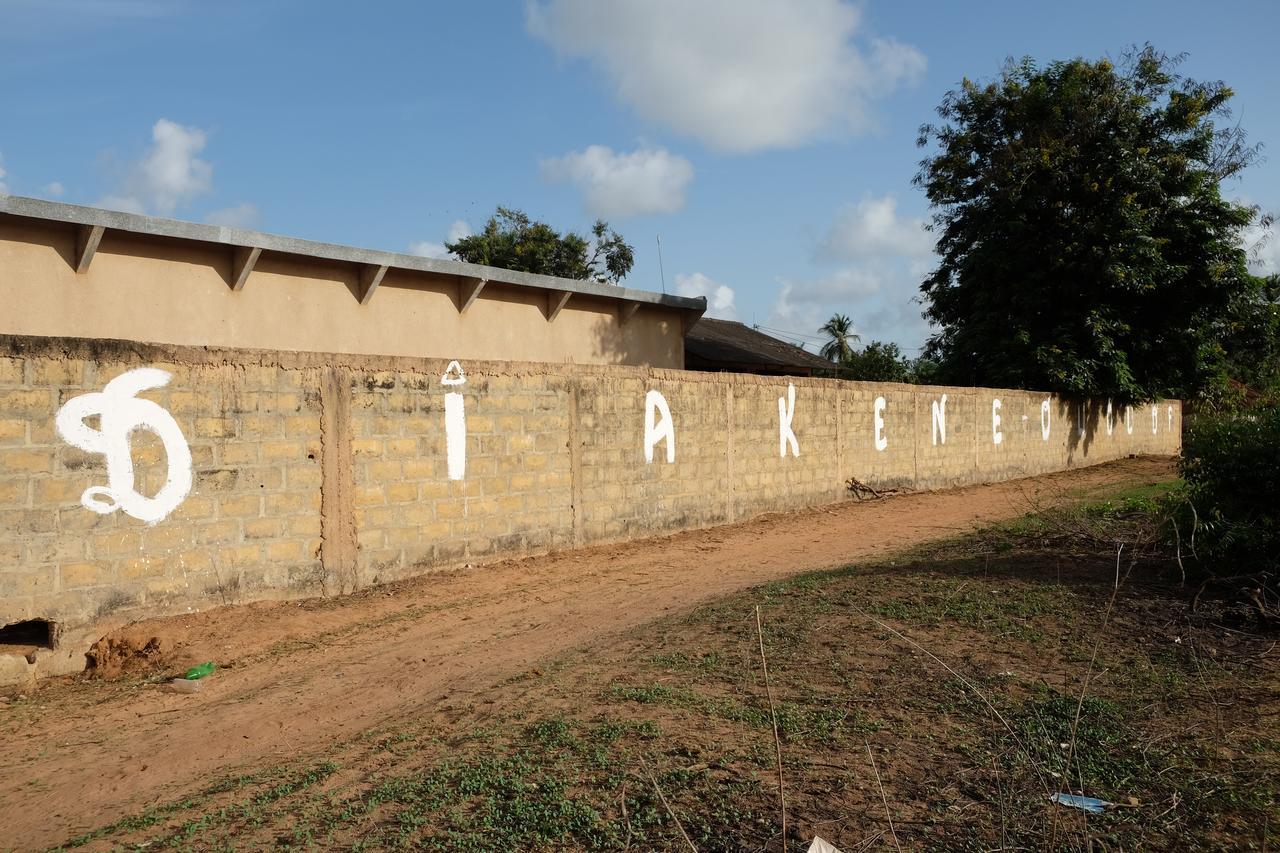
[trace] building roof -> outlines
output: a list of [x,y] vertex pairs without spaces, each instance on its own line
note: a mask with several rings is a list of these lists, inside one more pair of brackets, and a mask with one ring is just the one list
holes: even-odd
[[798,347],[765,334],[738,322],[712,319],[704,317],[695,324],[685,336],[686,367],[692,369],[735,370],[750,372],[784,373],[793,372],[805,375],[822,370],[833,370],[835,366],[829,361]]
[[[223,226],[173,220],[30,198],[0,194],[0,214],[68,224],[82,229],[78,262],[86,266],[105,231],[118,231],[147,236],[221,245],[237,252],[237,269],[245,276],[263,252],[353,263],[366,271],[368,284],[360,299],[367,301],[388,269],[401,269],[455,276],[480,283],[493,282],[568,296],[579,294],[630,304],[629,309],[646,303],[690,312],[688,323],[696,320],[706,310],[706,297],[683,297],[595,282],[554,277],[454,261],[319,242]],[[88,257],[84,257],[86,245],[90,247]]]

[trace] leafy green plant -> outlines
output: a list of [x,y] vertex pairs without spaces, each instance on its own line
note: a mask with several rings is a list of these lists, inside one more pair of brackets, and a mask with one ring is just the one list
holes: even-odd
[[1280,566],[1280,404],[1233,413],[1200,417],[1185,437],[1182,469],[1195,537],[1194,550],[1208,578],[1248,580],[1254,582],[1254,602],[1266,615],[1269,610],[1268,596],[1275,596],[1275,578]]

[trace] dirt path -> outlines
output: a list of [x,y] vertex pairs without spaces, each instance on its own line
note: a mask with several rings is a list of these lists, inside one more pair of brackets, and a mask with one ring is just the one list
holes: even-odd
[[196,788],[212,778],[305,754],[368,729],[527,670],[535,662],[742,588],[800,572],[836,566],[948,536],[1103,488],[1158,482],[1172,475],[1169,460],[1144,458],[1020,481],[898,497],[874,503],[849,503],[659,539],[495,564],[462,572],[429,576],[341,599],[230,608],[131,626],[121,636],[137,645],[160,637],[162,667],[210,656],[223,666],[198,695],[177,695],[137,680],[65,680],[43,686],[36,696],[0,710],[0,846],[22,849],[52,844]]

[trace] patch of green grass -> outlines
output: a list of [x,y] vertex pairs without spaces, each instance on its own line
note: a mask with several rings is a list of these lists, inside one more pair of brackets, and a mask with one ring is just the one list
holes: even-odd
[[1110,666],[1116,677],[1119,687],[1136,699],[1144,697],[1164,703],[1187,698],[1192,687],[1195,674],[1194,664],[1176,652],[1165,649],[1156,651],[1148,656],[1140,651],[1131,653],[1121,662]]
[[163,847],[177,845],[201,835],[209,828],[218,825],[236,824],[246,828],[260,826],[265,822],[271,806],[278,801],[289,797],[326,779],[340,768],[334,762],[324,762],[305,769],[259,791],[244,801],[226,806],[187,821],[179,826],[169,834],[157,840],[158,846]]
[[[1097,831],[1106,831],[1125,848],[1140,846],[1141,840],[1158,837],[1184,850],[1203,841],[1202,833],[1225,814],[1236,815],[1258,828],[1275,824],[1280,817],[1275,781],[1250,768],[1227,773],[1208,771],[1212,761],[1195,736],[1154,736],[1146,730],[1140,702],[1124,702],[1092,696],[1081,699],[1041,687],[1036,696],[1005,712],[1017,738],[993,729],[988,753],[998,758],[1008,778],[1036,776],[1053,791],[1080,793],[1123,805],[1089,820]],[[1029,812],[1024,815],[1026,839],[1044,838],[1031,828],[1039,820]]]
[[[255,832],[269,831],[275,847],[438,850],[549,849],[568,847],[587,849],[642,849],[667,846],[680,836],[646,776],[639,775],[637,755],[652,751],[662,733],[655,722],[605,718],[587,722],[554,716],[537,718],[493,741],[475,742],[466,737],[453,744],[446,757],[417,770],[386,774],[359,791],[342,795],[312,789],[339,768],[331,761],[292,772],[281,770],[269,775],[271,783],[236,801],[202,811],[208,797],[189,798],[117,822],[67,844],[74,847],[112,837],[148,836],[138,847],[148,850],[199,848],[228,849],[264,844]],[[716,783],[704,773],[677,767],[656,772],[659,786],[674,806],[685,829],[702,850],[733,850],[731,838],[740,837],[741,822],[772,828],[771,820],[748,806],[755,783],[738,780]],[[219,783],[204,794],[225,794],[263,784],[268,778],[247,775]],[[650,752],[649,763],[660,764]],[[185,812],[194,814],[175,822]]]
[[[360,830],[352,849],[406,848],[434,850],[479,850],[572,847],[595,849],[643,848],[666,844],[676,836],[674,826],[649,785],[633,773],[634,749],[645,748],[661,733],[653,723],[607,720],[585,723],[557,716],[530,722],[502,750],[477,756],[468,750],[420,772],[384,779],[362,795],[346,800],[336,810],[344,817],[325,829]],[[699,775],[677,770],[660,773],[659,784],[669,800],[690,799],[701,804],[697,810],[678,810],[684,829],[702,840],[704,849],[721,849],[730,822],[757,817],[741,807],[742,786],[734,783],[718,791]]]
[[[691,689],[656,684],[642,685],[613,684],[606,695],[611,699],[648,704],[656,704],[682,708],[697,714],[725,721],[740,723],[756,729],[772,729],[773,722],[767,705],[748,705],[728,698],[707,696]],[[842,707],[819,697],[808,703],[780,702],[776,707],[779,737],[791,742],[831,743],[843,734],[872,732],[878,729],[878,725],[867,719],[861,710]]]
[[[286,768],[275,768],[264,773],[232,776],[218,781],[191,797],[154,807],[138,815],[129,816],[108,825],[68,840],[56,849],[70,849],[80,847],[103,838],[140,832],[166,823],[178,814],[202,808],[212,797],[245,789],[273,779],[283,779],[247,800],[246,813],[322,780],[339,768],[335,763],[327,762],[304,770],[297,774],[288,775]],[[177,832],[160,840],[162,847],[180,839],[189,838],[210,822],[210,815],[203,815],[182,824]]]
[[690,707],[698,705],[696,694],[690,689],[657,684],[635,685],[613,684],[610,688],[608,694],[610,698],[644,704],[663,704]]
[[863,605],[870,613],[907,623],[935,625],[945,621],[954,622],[991,633],[1012,635],[1023,640],[1034,642],[1043,637],[1038,620],[1046,616],[1068,617],[1074,608],[1074,595],[1069,589],[1056,585],[1011,584],[1006,586],[994,586],[953,577],[925,580],[915,585],[911,598],[886,597]]
[[1064,790],[1073,790],[1082,783],[1086,793],[1116,797],[1129,788],[1146,768],[1139,749],[1134,749],[1134,732],[1126,725],[1120,707],[1112,701],[1087,696],[1079,707],[1080,714],[1075,736],[1075,748],[1070,768],[1066,765],[1078,703],[1077,698],[1054,693],[1046,698],[1026,703],[1015,719],[1025,757],[1056,779],[1063,780]]
[[653,665],[676,671],[709,674],[724,670],[725,662],[721,655],[713,651],[700,654],[693,654],[680,650],[674,650],[653,655],[650,660]]

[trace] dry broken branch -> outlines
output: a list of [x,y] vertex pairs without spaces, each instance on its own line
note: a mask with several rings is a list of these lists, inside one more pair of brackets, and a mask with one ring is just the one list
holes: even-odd
[[899,489],[890,489],[878,490],[862,482],[855,477],[851,477],[846,480],[846,488],[859,500],[876,499],[880,499],[890,495],[899,493]]

